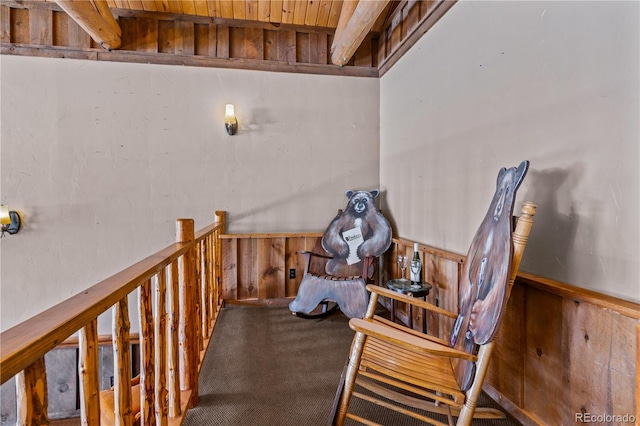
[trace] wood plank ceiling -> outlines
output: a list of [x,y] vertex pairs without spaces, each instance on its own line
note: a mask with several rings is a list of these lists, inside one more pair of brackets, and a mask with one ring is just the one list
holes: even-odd
[[390,0],[363,1],[351,0],[239,0],[198,1],[194,0],[168,1],[93,0],[85,1],[63,0],[53,0],[99,44],[106,49],[118,49],[121,45],[121,30],[110,9],[111,8],[202,16],[275,23],[285,23],[318,27],[336,28],[336,33],[331,50],[331,59],[334,64],[342,66],[348,62],[385,9],[389,6]]
[[[105,60],[169,63],[186,65],[232,67],[351,75],[378,76],[383,65],[389,67],[398,59],[388,60],[397,53],[399,57],[454,4],[455,0],[252,0],[27,0],[1,0],[0,34],[3,54],[64,57]],[[74,26],[90,36],[90,43],[82,40]],[[342,70],[347,64],[351,70]],[[170,60],[166,53],[174,55]]]

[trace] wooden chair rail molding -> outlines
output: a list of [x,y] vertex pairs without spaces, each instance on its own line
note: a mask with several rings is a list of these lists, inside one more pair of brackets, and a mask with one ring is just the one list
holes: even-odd
[[138,290],[140,332],[136,339],[140,347],[140,413],[143,424],[152,424],[154,417],[158,424],[181,424],[186,409],[197,402],[197,380],[199,369],[222,303],[220,282],[221,258],[220,236],[225,230],[225,212],[217,211],[214,223],[194,233],[193,219],[177,219],[176,224],[176,242],[141,261],[1,334],[0,371],[2,384],[16,375],[19,425],[48,424],[48,400],[44,356],[78,331],[80,394],[82,424],[99,424],[100,414],[98,369],[98,347],[100,343],[97,332],[97,317],[113,306],[114,395],[114,413],[120,424],[131,425],[131,340],[128,301],[129,294]]

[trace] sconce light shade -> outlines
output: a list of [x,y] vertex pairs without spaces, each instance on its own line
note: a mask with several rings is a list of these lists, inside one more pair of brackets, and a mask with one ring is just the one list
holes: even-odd
[[17,233],[19,230],[21,225],[21,221],[20,217],[18,213],[14,211],[10,211],[7,206],[0,205],[0,238],[4,236],[5,232],[6,232],[12,235]]
[[234,135],[237,131],[238,123],[237,125],[237,120],[235,116],[234,105],[232,104],[227,104],[225,111],[225,126],[226,130],[229,135]]
[[3,205],[0,205],[0,224],[3,225],[7,225],[11,223],[8,207]]

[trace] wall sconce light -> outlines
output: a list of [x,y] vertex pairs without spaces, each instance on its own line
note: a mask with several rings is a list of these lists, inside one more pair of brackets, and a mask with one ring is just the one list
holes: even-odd
[[234,135],[237,131],[238,126],[237,121],[234,110],[234,104],[227,104],[225,112],[225,126],[226,130],[229,135]]
[[12,235],[15,234],[19,231],[21,224],[21,220],[19,214],[15,211],[10,211],[6,205],[0,205],[0,231],[1,229],[0,238],[4,236],[5,232],[6,232]]

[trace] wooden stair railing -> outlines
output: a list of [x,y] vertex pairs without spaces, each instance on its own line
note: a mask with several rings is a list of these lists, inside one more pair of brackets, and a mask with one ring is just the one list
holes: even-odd
[[225,213],[217,210],[214,223],[194,233],[193,219],[178,219],[176,223],[176,239],[175,243],[59,304],[5,331],[0,334],[0,376],[2,384],[16,375],[18,411],[18,425],[49,425],[46,377],[44,355],[78,331],[81,421],[83,425],[100,425],[100,399],[98,357],[98,316],[113,307],[114,384],[113,408],[116,424],[129,425],[133,423],[131,392],[130,324],[128,303],[130,294],[138,289],[140,364],[140,419],[142,424],[172,425],[181,423],[187,408],[197,404],[197,383],[198,373],[222,303],[220,282],[222,269],[220,237],[225,231]]

